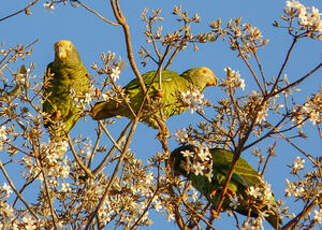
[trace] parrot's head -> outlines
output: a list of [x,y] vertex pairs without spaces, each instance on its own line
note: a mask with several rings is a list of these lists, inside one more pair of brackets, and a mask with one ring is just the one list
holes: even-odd
[[61,41],[57,41],[54,45],[55,53],[55,60],[59,61],[65,64],[77,64],[81,62],[78,52],[72,42],[67,40],[59,40]]
[[181,75],[183,76],[190,79],[193,85],[197,87],[202,91],[205,87],[210,86],[217,86],[218,82],[218,78],[217,77],[209,68],[205,67],[198,67],[187,70]]
[[185,150],[186,151],[194,152],[194,146],[190,145],[184,145],[180,147],[171,152],[171,154],[169,160],[170,165],[172,170],[173,175],[176,176],[182,175],[187,177],[189,171],[190,171],[188,167],[190,164],[186,161],[190,160],[189,157],[185,157],[184,154]]

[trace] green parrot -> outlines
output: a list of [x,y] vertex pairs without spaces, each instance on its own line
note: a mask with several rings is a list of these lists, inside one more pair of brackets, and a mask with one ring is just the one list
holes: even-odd
[[[189,179],[194,187],[202,194],[206,197],[208,201],[215,205],[218,203],[221,190],[222,189],[228,172],[231,166],[234,154],[233,152],[224,149],[216,148],[211,149],[198,147],[191,145],[184,145],[174,150],[170,156],[170,163],[174,173],[174,175],[182,175]],[[278,220],[277,215],[272,208],[274,204],[274,197],[269,188],[269,193],[267,196],[269,201],[265,202],[250,195],[250,190],[256,190],[257,187],[265,187],[264,183],[255,169],[245,160],[240,158],[237,163],[232,176],[225,195],[222,211],[231,210],[235,211],[247,217],[250,210],[250,216],[254,217],[258,216],[258,210],[267,214],[265,218],[275,229],[281,222],[277,223]],[[201,173],[196,171],[196,167],[201,167],[204,171]],[[211,210],[214,216],[219,215],[213,210]],[[232,198],[239,201],[233,204]],[[207,168],[203,165],[209,165],[208,170]],[[207,156],[207,152],[210,154]]]
[[[142,75],[145,84],[147,88],[151,87],[148,92],[149,95],[154,103],[156,98],[159,98],[163,108],[162,117],[165,120],[171,116],[184,112],[187,108],[181,107],[176,103],[178,96],[178,92],[186,92],[189,90],[199,90],[201,93],[207,86],[216,85],[218,80],[214,73],[208,67],[196,67],[198,68],[193,68],[186,71],[180,75],[173,71],[165,70],[161,72],[161,91],[160,89],[159,76],[155,76],[157,71],[148,72]],[[90,113],[93,119],[100,120],[117,116],[124,116],[133,119],[133,115],[124,101],[120,103],[111,100],[96,103]],[[126,95],[130,100],[129,104],[130,104],[135,113],[138,111],[144,96],[142,92],[141,88],[137,79],[131,81],[124,87]],[[142,121],[155,128],[157,127],[156,121],[154,121],[150,116],[158,112],[160,118],[160,103],[151,111],[143,113]]]
[[[61,141],[65,136],[65,132],[68,133],[80,118],[84,101],[85,93],[89,92],[90,84],[90,77],[85,66],[83,64],[75,47],[71,41],[63,40],[57,41],[54,46],[55,54],[55,59],[47,66],[44,78],[43,95],[44,100],[43,107],[43,111],[47,113],[48,117],[44,119],[45,126],[49,131],[51,135],[51,140]],[[77,106],[74,98],[78,99],[82,98],[81,102]]]

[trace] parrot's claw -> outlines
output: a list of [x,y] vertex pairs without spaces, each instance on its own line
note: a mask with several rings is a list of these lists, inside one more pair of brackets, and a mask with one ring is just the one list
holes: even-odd
[[226,194],[228,197],[229,198],[233,197],[234,195],[235,197],[235,193],[232,189],[228,188],[226,190]]
[[220,216],[219,212],[216,211],[215,208],[212,208],[211,211],[211,215],[215,218],[219,218]]
[[[225,194],[228,198],[232,198],[230,197],[235,196],[235,192],[231,189],[227,187]],[[210,198],[211,198],[216,195],[218,189],[213,190],[210,194]]]

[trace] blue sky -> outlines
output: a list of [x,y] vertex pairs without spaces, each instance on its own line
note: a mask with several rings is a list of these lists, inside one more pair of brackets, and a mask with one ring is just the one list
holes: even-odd
[[[40,81],[47,64],[52,61],[54,56],[53,45],[57,40],[72,40],[81,56],[83,62],[91,74],[96,74],[89,67],[94,62],[99,63],[101,52],[112,51],[126,61],[126,68],[121,73],[119,83],[123,86],[134,77],[128,62],[123,35],[121,28],[107,24],[81,7],[77,8],[61,5],[52,13],[46,12],[43,6],[43,1],[31,8],[32,16],[21,14],[0,23],[1,42],[5,42],[5,47],[11,47],[19,43],[26,44],[36,39],[40,40],[35,46],[31,57],[27,57],[24,62],[18,62],[17,67],[22,63],[36,62],[35,73]],[[184,9],[192,14],[197,13],[201,16],[201,23],[192,27],[193,33],[209,31],[209,25],[214,19],[221,18],[224,23],[233,17],[242,17],[244,22],[248,22],[259,28],[265,38],[270,40],[269,44],[259,52],[262,59],[266,76],[276,76],[292,40],[285,30],[276,29],[272,25],[274,20],[280,20],[282,9],[285,5],[285,1],[230,0],[232,1],[204,0],[197,3],[193,0],[179,1],[174,0],[168,1],[138,0],[134,1],[120,1],[121,7],[130,26],[135,57],[141,73],[156,69],[152,64],[145,67],[141,67],[138,52],[142,44],[145,44],[143,34],[145,25],[140,16],[144,8],[153,9],[162,8],[164,18],[164,30],[173,31],[177,26],[175,18],[171,13],[174,5],[182,4]],[[246,83],[246,90],[250,91],[255,89],[255,85],[246,67],[229,48],[227,44],[219,40],[214,43],[200,44],[198,52],[194,52],[192,46],[178,55],[169,69],[180,73],[191,67],[200,66],[209,66],[219,78],[224,77],[224,68],[228,66],[235,70],[239,70]],[[308,39],[302,39],[297,45],[286,71],[290,80],[297,79],[310,70],[320,62],[321,48],[321,43]],[[269,166],[266,179],[271,184],[276,196],[283,198],[286,178],[290,170],[287,166],[299,153],[280,140],[277,151],[278,156],[272,159]],[[138,158],[145,160],[149,158],[146,154],[162,150],[155,137],[158,132],[141,123],[136,132],[131,148],[136,154]],[[315,129],[310,124],[306,129],[309,138],[295,142],[313,155],[317,156],[322,147],[322,143]],[[167,123],[172,135],[177,128],[185,127],[190,122],[196,124],[198,120],[197,114],[186,113],[169,119]],[[299,102],[304,102],[307,92],[317,92],[321,83],[321,70],[319,72],[304,82],[300,87],[302,91],[297,96]],[[3,2],[0,9],[0,18],[24,7],[29,1],[12,0]],[[100,1],[88,1],[88,5],[109,19],[115,21],[108,1],[98,0]],[[150,229],[164,229],[165,225],[174,230],[175,224],[166,222],[166,217],[152,214],[155,225]],[[84,131],[86,135],[90,135],[94,132],[85,129],[90,125],[96,126],[91,120],[86,123],[82,121],[72,130],[72,134],[76,135]],[[211,102],[216,103],[222,94],[213,89],[207,89],[204,94]],[[321,2],[316,0],[308,1],[301,2],[309,7],[313,5],[321,9]],[[256,167],[256,159],[247,151],[243,157]],[[229,229],[224,227],[226,223],[234,223],[222,217],[218,222],[218,229]],[[121,130],[115,125],[110,129],[115,136]],[[179,145],[173,140],[169,141],[170,150],[175,148]],[[128,121],[125,117],[118,122],[123,127]],[[259,147],[265,148],[265,144]]]

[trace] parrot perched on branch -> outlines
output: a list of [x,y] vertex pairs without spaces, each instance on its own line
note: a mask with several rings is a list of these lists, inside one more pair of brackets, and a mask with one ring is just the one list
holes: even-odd
[[[151,119],[151,115],[157,114],[159,118],[165,120],[171,116],[184,112],[186,108],[181,106],[177,103],[178,93],[184,93],[190,90],[197,90],[201,92],[208,86],[216,86],[218,80],[214,73],[208,67],[196,67],[198,68],[193,68],[186,71],[180,75],[173,71],[165,70],[161,71],[161,82],[159,77],[156,71],[148,72],[142,75],[145,84],[147,89],[150,87],[148,94],[154,103],[156,98],[160,99],[160,103],[156,105],[154,109],[148,110],[146,105],[141,120],[151,126],[157,129],[156,120]],[[97,102],[90,112],[93,119],[100,120],[117,116],[125,116],[133,120],[134,116],[128,106],[124,101],[120,102],[110,101]],[[137,113],[143,100],[144,95],[137,79],[134,79],[124,87],[126,96],[130,99],[129,104],[134,112]]]
[[54,46],[55,54],[55,59],[47,66],[44,78],[44,86],[43,84],[44,91],[43,96],[44,100],[43,107],[43,111],[48,114],[48,117],[44,119],[45,127],[47,127],[51,135],[51,139],[55,139],[56,141],[60,141],[65,138],[65,133],[68,133],[74,126],[81,116],[82,108],[81,109],[82,103],[76,105],[75,99],[84,99],[79,101],[84,101],[85,93],[89,92],[90,84],[90,77],[86,69],[81,60],[77,50],[71,41],[63,40],[57,41]]
[[[225,182],[226,176],[231,167],[234,154],[233,152],[218,148],[209,149],[205,146],[201,147],[190,145],[185,145],[176,149],[171,153],[169,161],[175,175],[182,175],[187,178],[198,191],[206,197],[209,202],[216,206],[218,202]],[[231,210],[243,215],[248,216],[248,212],[253,217],[258,217],[260,212],[265,214],[265,218],[275,229],[281,222],[273,208],[275,203],[274,196],[271,191],[260,177],[256,170],[243,158],[239,158],[235,167],[230,181],[227,188],[221,211]],[[214,209],[212,209],[212,215],[218,216]],[[256,191],[256,194],[252,194],[252,191]]]

